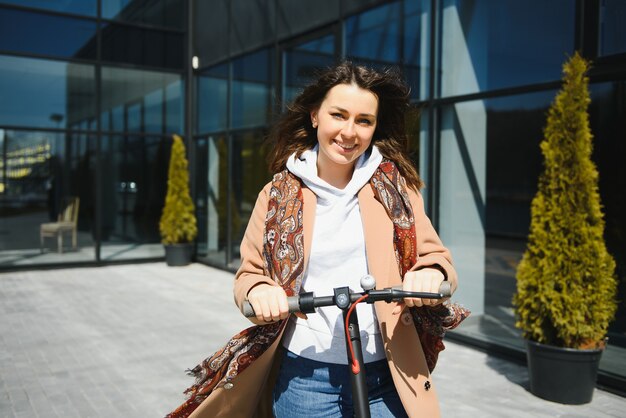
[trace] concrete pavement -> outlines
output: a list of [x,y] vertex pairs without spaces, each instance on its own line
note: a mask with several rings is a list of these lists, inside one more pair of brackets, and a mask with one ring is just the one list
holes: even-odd
[[[101,267],[0,273],[0,417],[129,417],[161,417],[183,401],[182,391],[193,382],[184,372],[212,353],[232,335],[249,324],[240,315],[232,301],[232,274],[198,264],[170,269],[163,262]],[[444,417],[622,417],[626,408],[626,399],[597,389],[590,404],[579,406],[560,405],[536,398],[527,391],[528,379],[526,368],[449,341],[433,376],[439,392]]]

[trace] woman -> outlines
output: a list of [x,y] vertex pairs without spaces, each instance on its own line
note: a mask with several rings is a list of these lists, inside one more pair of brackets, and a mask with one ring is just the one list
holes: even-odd
[[[249,300],[257,316],[251,319],[257,325],[235,336],[228,345],[193,370],[199,381],[187,391],[192,397],[171,416],[213,417],[258,416],[294,417],[353,416],[349,370],[346,353],[341,311],[335,307],[322,308],[310,316],[288,314],[287,296],[306,291],[329,296],[335,287],[348,286],[359,291],[359,280],[365,273],[375,276],[377,288],[401,285],[405,290],[436,292],[445,279],[455,291],[458,280],[448,250],[444,247],[425,214],[419,189],[422,183],[405,152],[407,138],[403,119],[408,105],[408,88],[394,71],[379,72],[345,62],[323,73],[297,97],[270,134],[275,146],[270,159],[270,168],[277,175],[260,193],[241,245],[242,264],[236,275],[234,292],[239,309]],[[435,364],[425,356],[415,325],[417,307],[441,303],[436,300],[410,298],[401,303],[362,304],[357,306],[372,417],[420,416],[438,417],[440,408],[429,372]]]

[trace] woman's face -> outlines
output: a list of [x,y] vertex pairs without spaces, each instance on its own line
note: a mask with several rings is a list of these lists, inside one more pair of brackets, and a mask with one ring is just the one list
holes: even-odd
[[378,99],[375,94],[368,90],[363,89],[354,84],[339,84],[330,89],[319,108],[311,113],[312,126],[317,126],[317,139],[319,144],[318,163],[318,174],[322,179],[324,174],[343,173],[347,170],[352,171],[357,160],[369,147],[377,125]]

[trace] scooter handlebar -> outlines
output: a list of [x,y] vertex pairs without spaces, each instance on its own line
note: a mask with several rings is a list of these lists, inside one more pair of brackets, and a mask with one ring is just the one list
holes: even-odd
[[[291,296],[287,298],[288,304],[289,313],[301,312],[300,301],[300,295],[295,296]],[[445,281],[441,283],[438,294],[432,294],[437,296],[437,298],[447,298],[451,296],[451,285],[449,281]],[[249,317],[248,318],[256,316],[253,308],[249,301],[245,300],[243,304],[242,311],[245,317]],[[402,286],[396,286],[392,290],[402,291]]]

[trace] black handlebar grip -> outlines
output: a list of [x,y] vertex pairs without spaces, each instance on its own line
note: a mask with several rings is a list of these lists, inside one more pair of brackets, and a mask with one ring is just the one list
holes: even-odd
[[[287,298],[289,313],[300,312],[299,296],[291,296]],[[256,315],[252,306],[249,301],[245,300],[243,304],[243,309],[242,311],[245,317],[255,317]]]

